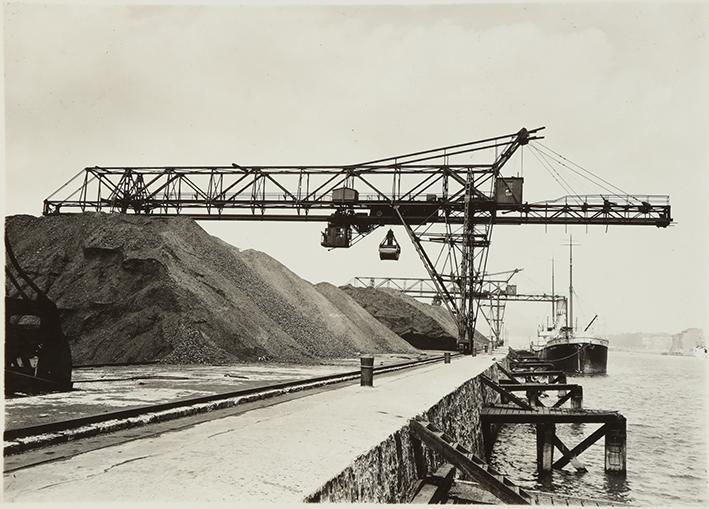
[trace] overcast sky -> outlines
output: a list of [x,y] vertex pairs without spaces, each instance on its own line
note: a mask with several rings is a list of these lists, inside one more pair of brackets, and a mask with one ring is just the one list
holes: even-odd
[[[550,258],[556,257],[558,268],[567,263],[563,242],[570,232],[580,244],[575,253],[580,323],[598,313],[602,332],[649,331],[677,332],[687,327],[707,327],[707,241],[709,44],[707,34],[709,11],[705,3],[683,4],[483,4],[446,6],[142,6],[44,5],[34,3],[6,5],[4,24],[5,62],[6,214],[40,214],[42,200],[86,165],[275,164],[343,164],[517,131],[521,127],[547,126],[545,144],[634,194],[670,194],[676,225],[665,230],[652,227],[575,228],[525,226],[496,228],[488,269],[525,268],[516,279],[520,292],[548,291]],[[423,267],[401,229],[395,230],[404,247],[400,263],[379,262],[376,247],[384,233],[379,231],[350,250],[327,251],[319,245],[320,224],[202,223],[206,230],[237,246],[265,251],[306,279],[344,284],[356,275],[425,276]],[[527,339],[548,313],[545,304],[511,304],[507,312],[509,334]],[[532,157],[525,157],[526,200],[535,201],[564,195]],[[557,284],[567,285],[566,274],[558,271]]]

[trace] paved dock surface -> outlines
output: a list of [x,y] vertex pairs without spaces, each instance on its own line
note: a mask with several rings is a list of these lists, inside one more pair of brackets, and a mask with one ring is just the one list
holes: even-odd
[[[190,365],[173,365],[111,366],[75,368],[72,373],[75,391],[12,398],[5,400],[5,428],[10,429],[75,418],[178,400],[264,386],[277,383],[294,381],[359,369],[360,358],[326,360],[320,365],[300,365],[268,363],[258,363],[218,366]],[[381,354],[376,357],[377,366],[414,360],[428,356],[441,356],[440,352],[422,352],[415,354]]]
[[5,474],[4,479],[5,501],[37,502],[108,501],[180,501],[299,502],[343,470],[355,459],[407,424],[408,420],[426,410],[455,389],[493,364],[492,356],[454,358],[450,365],[439,363],[375,378],[375,388],[353,385],[206,422],[181,430],[135,440]]

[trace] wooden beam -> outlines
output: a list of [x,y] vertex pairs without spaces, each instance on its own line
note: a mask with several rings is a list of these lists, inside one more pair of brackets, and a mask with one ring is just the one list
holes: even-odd
[[514,403],[521,408],[528,410],[533,410],[532,406],[520,398],[519,398],[490,379],[484,375],[480,375],[479,378],[483,384],[491,388],[506,398]]
[[612,424],[609,424],[605,439],[605,470],[608,472],[626,472],[626,450],[627,446],[626,437],[626,423],[624,418],[623,420]]
[[565,377],[564,372],[559,370],[540,370],[536,371],[530,370],[526,370],[524,371],[516,371],[512,372],[512,377],[525,377],[525,378],[533,376],[559,377],[561,376]]
[[546,391],[573,390],[581,386],[578,384],[560,384],[538,383],[510,383],[501,381],[499,385],[509,391],[513,391],[517,392],[524,391],[528,389]]
[[577,389],[572,391],[571,402],[571,409],[581,409],[583,406],[583,389],[580,385]]
[[409,425],[412,433],[424,443],[438,453],[447,461],[451,463],[471,478],[477,480],[481,486],[489,491],[504,503],[529,505],[529,499],[523,491],[508,480],[503,475],[491,468],[465,448],[459,445],[453,446],[442,438],[443,433],[437,430],[429,423],[425,421],[411,420]]
[[453,483],[455,477],[456,471],[455,467],[449,463],[445,463],[431,476],[426,477],[414,496],[410,503],[415,504],[434,504],[445,503],[449,491]]
[[510,383],[520,383],[520,382],[516,380],[512,374],[508,371],[498,362],[499,363],[496,363],[499,370],[508,378]]
[[[555,433],[553,440],[553,443],[558,449],[569,461],[578,471],[583,472],[587,471],[587,470],[581,461],[575,456],[571,455],[571,452],[568,448],[559,438]],[[551,467],[555,468],[556,463]]]
[[539,368],[541,367],[554,368],[554,364],[550,362],[540,362],[542,361],[534,362],[518,362],[512,361],[511,364],[514,364],[514,368],[519,368],[523,367],[530,368]]
[[493,449],[496,436],[496,432],[495,425],[488,423],[481,423],[481,432],[483,440],[483,452],[488,459]]
[[415,465],[417,477],[420,479],[424,478],[427,474],[427,470],[421,441],[417,438],[411,435],[411,443],[413,451]]
[[590,446],[603,436],[604,436],[608,428],[608,424],[605,424],[581,442],[553,464],[553,469],[560,469],[570,462],[571,457],[577,457]]
[[473,504],[496,505],[503,504],[500,500],[489,492],[481,487],[476,481],[465,481],[456,479],[449,493],[448,503],[459,504]]
[[572,396],[574,393],[573,391],[569,391],[564,395],[557,400],[552,406],[552,408],[558,408],[562,406],[564,402],[568,401]]
[[551,423],[538,423],[536,426],[537,462],[537,468],[539,473],[549,473],[552,471],[555,433],[555,424]]
[[491,423],[553,423],[557,424],[562,423],[614,423],[624,418],[615,411],[593,410],[586,409],[550,408],[545,408],[541,411],[507,407],[495,406],[481,408],[480,412],[481,420]]

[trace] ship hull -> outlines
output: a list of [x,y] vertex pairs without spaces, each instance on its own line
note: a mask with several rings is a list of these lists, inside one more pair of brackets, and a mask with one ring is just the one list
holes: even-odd
[[594,342],[589,342],[576,340],[576,341],[549,344],[543,347],[539,354],[540,358],[545,361],[552,362],[555,369],[563,371],[568,374],[605,374],[607,371],[607,362],[608,346]]

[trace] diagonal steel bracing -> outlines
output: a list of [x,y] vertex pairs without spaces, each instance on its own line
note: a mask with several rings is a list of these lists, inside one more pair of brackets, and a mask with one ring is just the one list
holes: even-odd
[[87,167],[44,201],[44,215],[68,214],[95,211],[158,216],[187,216],[197,220],[272,221],[323,222],[343,235],[336,245],[323,241],[327,247],[350,247],[353,231],[362,236],[383,225],[403,225],[423,262],[440,298],[456,316],[459,324],[459,343],[463,349],[473,351],[472,339],[480,307],[480,298],[493,224],[520,224],[649,225],[664,227],[671,223],[669,200],[666,196],[597,195],[581,196],[531,203],[521,200],[521,178],[518,197],[511,179],[502,178],[501,170],[520,147],[541,138],[537,133],[544,128],[523,129],[515,133],[354,164],[340,165],[293,165],[271,166],[238,164],[197,166]]

